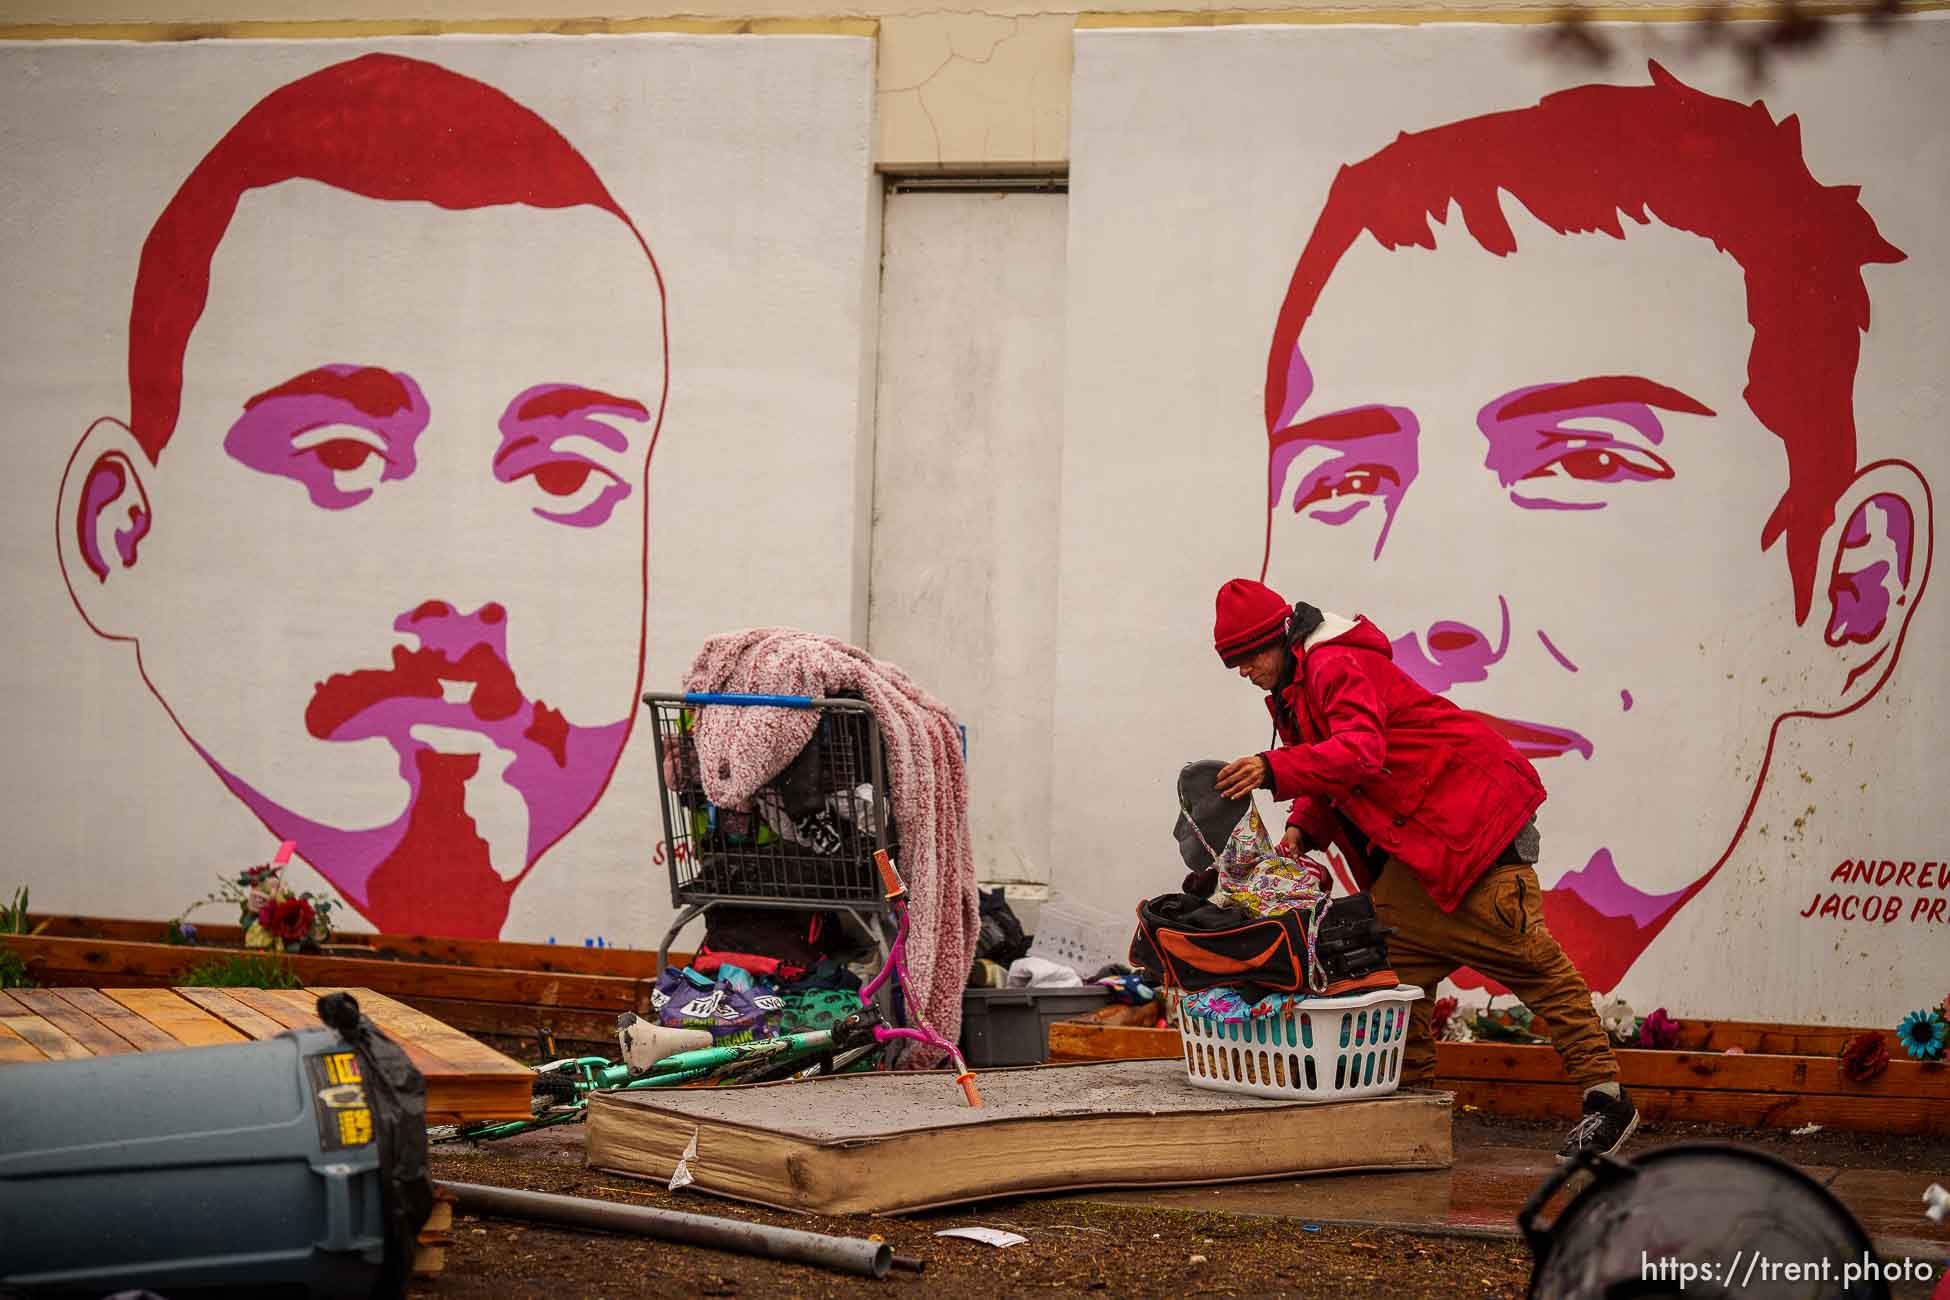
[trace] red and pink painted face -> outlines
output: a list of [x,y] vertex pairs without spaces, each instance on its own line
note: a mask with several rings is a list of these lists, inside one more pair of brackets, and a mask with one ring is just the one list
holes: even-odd
[[[412,377],[376,367],[324,365],[246,400],[244,412],[225,437],[225,450],[238,461],[261,472],[285,476],[305,486],[315,507],[346,510],[369,499],[377,483],[409,478],[415,469],[414,445],[432,418],[423,393]],[[578,527],[600,526],[631,491],[631,485],[596,461],[563,448],[577,437],[616,454],[629,453],[631,440],[600,417],[647,423],[651,416],[642,403],[569,384],[538,384],[512,399],[497,424],[503,438],[491,461],[494,477],[509,484],[528,479],[553,502],[531,507],[543,518]]]
[[[1787,565],[1758,540],[1788,481],[1785,451],[1742,397],[1752,332],[1741,268],[1704,240],[1651,223],[1626,236],[1559,235],[1505,199],[1518,250],[1506,258],[1487,253],[1455,219],[1434,226],[1436,247],[1389,250],[1363,235],[1335,268],[1290,357],[1269,453],[1268,581],[1371,616],[1394,637],[1396,661],[1424,685],[1481,714],[1540,767],[1551,796],[1541,817],[1555,928],[1596,986],[1609,989],[1740,834],[1774,721],[1792,709],[1834,705],[1795,697],[1787,669],[1820,654],[1830,610],[1798,627]],[[1883,632],[1873,606],[1894,584],[1869,580],[1859,601],[1838,569],[1825,644]],[[1873,529],[1907,565],[1908,510],[1895,500],[1887,527]]]
[[379,926],[452,934],[496,934],[515,884],[593,805],[610,779],[635,715],[644,643],[647,464],[663,394],[662,300],[654,271],[627,225],[596,208],[442,210],[429,204],[377,202],[308,182],[289,182],[246,195],[213,263],[211,295],[185,354],[182,414],[172,443],[146,478],[156,520],[141,543],[141,568],[156,573],[140,634],[144,671],[185,732],[239,797]]

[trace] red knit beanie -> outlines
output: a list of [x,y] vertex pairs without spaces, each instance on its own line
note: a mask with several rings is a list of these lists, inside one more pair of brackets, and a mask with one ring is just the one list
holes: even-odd
[[1290,607],[1278,593],[1261,583],[1250,579],[1236,578],[1226,583],[1217,593],[1214,635],[1215,648],[1225,665],[1232,668],[1254,653],[1280,641],[1284,636]]

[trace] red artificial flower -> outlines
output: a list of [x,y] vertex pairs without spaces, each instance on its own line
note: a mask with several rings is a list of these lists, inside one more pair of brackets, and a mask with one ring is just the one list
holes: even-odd
[[301,941],[310,934],[315,914],[313,906],[307,899],[286,897],[271,900],[260,914],[259,921],[273,936],[288,943]]
[[1859,1084],[1868,1082],[1885,1071],[1889,1063],[1889,1056],[1883,1035],[1877,1031],[1867,1031],[1853,1036],[1845,1042],[1838,1056],[1840,1072],[1847,1081]]
[[1431,1034],[1434,1039],[1441,1040],[1446,1026],[1458,1008],[1458,999],[1452,995],[1439,998],[1433,1003],[1431,1019]]
[[1662,1007],[1650,1013],[1641,1024],[1637,1045],[1641,1048],[1667,1050],[1677,1047],[1679,1036],[1679,1023],[1668,1015]]

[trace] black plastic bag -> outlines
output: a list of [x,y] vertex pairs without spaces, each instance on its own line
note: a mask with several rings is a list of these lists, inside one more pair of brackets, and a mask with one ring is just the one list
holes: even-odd
[[434,1205],[426,1126],[426,1092],[424,1078],[404,1050],[361,1013],[353,996],[340,991],[317,999],[319,1019],[339,1033],[358,1059],[378,1145],[386,1236],[386,1256],[374,1285],[373,1296],[400,1296],[410,1271],[421,1231]]
[[991,960],[1005,967],[1027,954],[1031,941],[1007,901],[1004,889],[999,887],[988,891],[978,891],[980,922],[976,951],[976,958]]

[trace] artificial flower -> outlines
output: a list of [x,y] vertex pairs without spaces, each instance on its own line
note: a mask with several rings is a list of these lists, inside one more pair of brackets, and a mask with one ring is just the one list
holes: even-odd
[[1667,1015],[1663,1007],[1650,1012],[1639,1026],[1638,1047],[1664,1050],[1676,1048],[1679,1036],[1679,1023]]
[[218,892],[196,902],[172,923],[186,941],[194,936],[194,929],[184,921],[190,911],[209,903],[223,902],[238,907],[238,925],[244,927],[246,947],[283,950],[287,944],[325,943],[332,935],[331,916],[336,900],[290,889],[283,878],[283,863],[268,863],[244,869],[223,879]]
[[1462,1043],[1472,1042],[1475,1038],[1470,1019],[1460,1014],[1452,1014],[1445,1025],[1441,1037],[1443,1041]]
[[1950,1027],[1936,1008],[1929,1008],[1910,1012],[1898,1025],[1898,1035],[1909,1056],[1917,1060],[1937,1060],[1944,1055],[1946,1044],[1950,1039]]
[[309,901],[301,897],[284,896],[268,902],[258,917],[264,928],[283,942],[294,943],[304,939],[311,931],[315,917],[315,910]]
[[1599,995],[1593,993],[1594,1008],[1607,1035],[1613,1042],[1621,1045],[1631,1043],[1638,1033],[1639,1020],[1633,1008],[1620,997],[1601,1004]]
[[1458,999],[1452,995],[1439,998],[1433,1003],[1431,1017],[1431,1036],[1437,1040],[1445,1040],[1446,1030],[1458,1007]]
[[1838,1055],[1839,1069],[1844,1079],[1857,1084],[1866,1083],[1887,1070],[1889,1056],[1883,1035],[1878,1031],[1867,1031],[1853,1036],[1846,1041]]

